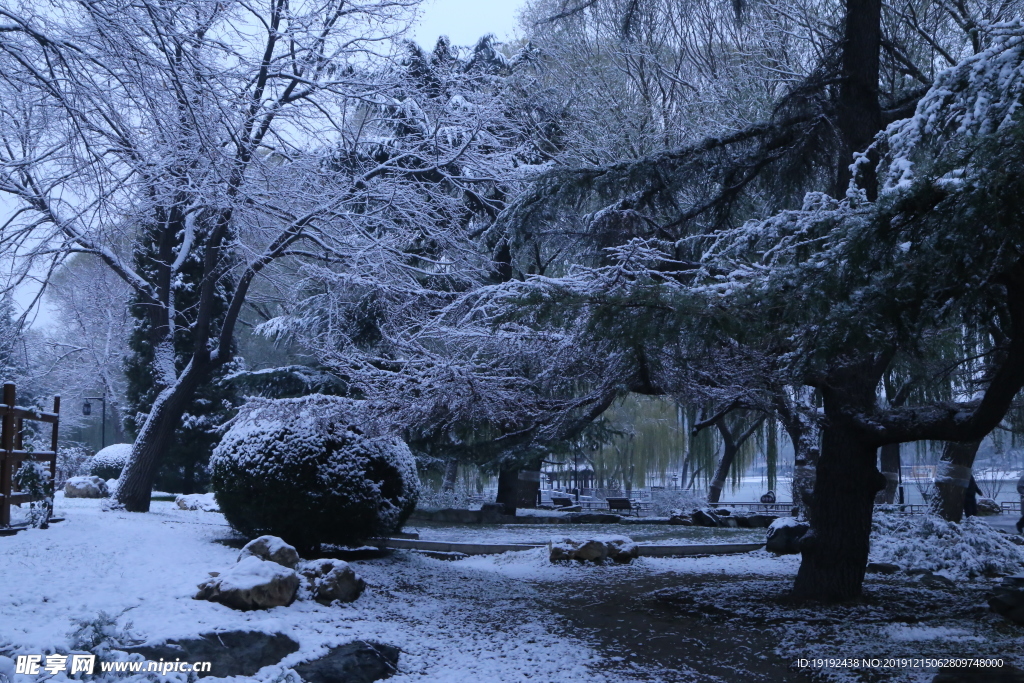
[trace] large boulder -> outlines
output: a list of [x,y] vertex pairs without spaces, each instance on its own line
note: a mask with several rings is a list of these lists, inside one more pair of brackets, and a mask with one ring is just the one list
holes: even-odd
[[999,515],[1002,513],[1001,506],[994,499],[983,497],[979,497],[977,500],[977,514],[980,516],[988,516]]
[[199,591],[194,598],[217,602],[238,610],[270,609],[274,607],[290,605],[295,599],[300,583],[299,575],[293,570],[273,562],[265,561],[253,555],[242,559],[230,569],[220,574],[212,573],[210,578],[198,585]]
[[777,519],[768,527],[766,543],[766,550],[778,555],[785,554],[800,554],[800,542],[810,529],[809,525],[793,517],[783,517]]
[[210,458],[211,480],[220,508],[228,522],[242,534],[251,537],[269,534],[280,537],[303,552],[315,552],[324,544],[358,546],[373,538],[386,537],[400,529],[415,507],[419,487],[415,461],[407,445],[395,435],[370,431],[374,423],[364,419],[360,402],[335,396],[314,395],[295,399],[252,399],[240,412]]
[[133,444],[127,443],[109,445],[96,453],[89,462],[89,470],[91,474],[105,480],[118,479],[131,454]]
[[295,666],[294,670],[307,683],[368,683],[389,677],[397,672],[398,660],[400,652],[398,648],[388,645],[362,641],[356,641],[331,649],[325,657]]
[[694,525],[708,527],[717,527],[721,526],[721,520],[716,513],[706,510],[697,509],[691,512],[691,518]]
[[106,498],[109,494],[109,490],[105,481],[97,476],[88,475],[84,476],[73,477],[67,480],[64,488],[65,498]]
[[581,541],[564,538],[551,542],[549,557],[551,562],[577,561],[601,564],[608,560],[620,564],[627,564],[639,556],[639,546],[628,537],[623,536],[605,535]]
[[365,582],[346,561],[334,559],[320,559],[304,563],[299,567],[299,572],[306,581],[310,595],[319,602],[328,604],[336,600],[342,602],[352,602],[359,598],[365,587]]
[[269,535],[265,535],[251,541],[244,546],[239,555],[239,561],[251,556],[254,556],[262,560],[273,562],[288,568],[293,569],[298,565],[300,558],[298,553],[294,547],[288,544],[281,538]]
[[211,665],[209,672],[197,672],[198,676],[228,677],[233,676],[252,676],[263,667],[275,664],[299,649],[299,644],[285,634],[268,634],[256,631],[226,631],[206,633],[192,638],[176,639],[122,648],[127,652],[140,654],[150,661],[173,661],[177,659],[194,662],[209,661]]
[[1024,589],[1004,584],[1003,586],[996,588],[987,601],[992,611],[1017,624],[1024,626]]

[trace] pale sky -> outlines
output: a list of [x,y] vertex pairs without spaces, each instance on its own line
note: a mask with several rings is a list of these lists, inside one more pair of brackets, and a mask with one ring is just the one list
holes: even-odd
[[523,5],[523,0],[424,0],[420,8],[421,17],[418,25],[413,27],[413,38],[424,48],[431,49],[440,35],[447,35],[456,45],[472,45],[485,34],[492,33],[501,41],[514,37],[518,21],[518,13]]

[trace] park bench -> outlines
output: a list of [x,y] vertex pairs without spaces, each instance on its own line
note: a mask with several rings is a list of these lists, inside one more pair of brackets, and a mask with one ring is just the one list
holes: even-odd
[[552,504],[556,507],[566,507],[574,505],[574,501],[569,497],[551,496]]
[[607,498],[606,501],[607,502],[609,511],[613,512],[618,511],[624,511],[628,514],[632,514],[635,513],[638,517],[640,509],[638,505],[634,505],[632,501],[628,498]]

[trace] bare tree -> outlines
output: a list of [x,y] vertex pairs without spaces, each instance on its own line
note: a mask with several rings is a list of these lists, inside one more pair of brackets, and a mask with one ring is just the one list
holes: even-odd
[[[333,264],[354,280],[425,271],[423,244],[450,244],[455,238],[430,232],[448,226],[435,215],[442,195],[473,182],[455,178],[438,190],[427,212],[420,194],[403,190],[425,174],[440,174],[478,141],[471,125],[467,136],[457,137],[429,127],[395,154],[378,134],[414,104],[390,108],[393,72],[381,65],[415,0],[377,0],[355,5],[339,0],[316,3],[269,0],[260,3],[141,0],[100,0],[0,8],[0,189],[19,203],[5,224],[0,247],[24,275],[51,272],[75,252],[94,255],[131,288],[134,298],[149,310],[160,372],[160,391],[140,432],[118,488],[118,500],[130,511],[146,511],[158,461],[196,384],[232,357],[232,336],[252,283],[277,260]],[[189,258],[202,263],[199,303],[186,312],[176,310],[177,272]],[[193,343],[189,361],[179,373],[174,369],[172,340],[177,325],[188,325]],[[154,246],[152,257],[140,258],[144,241]],[[221,304],[226,312],[218,321],[212,313]],[[446,270],[459,271],[450,255]],[[418,248],[418,259],[404,257]],[[472,116],[469,106],[457,113]]]

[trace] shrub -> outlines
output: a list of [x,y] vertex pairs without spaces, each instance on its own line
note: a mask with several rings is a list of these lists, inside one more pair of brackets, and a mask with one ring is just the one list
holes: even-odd
[[370,433],[355,424],[359,422],[359,402],[333,396],[315,395],[297,399],[254,399],[242,409],[211,456],[212,485],[222,512],[233,527],[245,536],[277,535],[301,550],[317,550],[321,544],[357,545],[372,537],[386,535],[400,529],[416,505],[418,482],[413,456],[403,441],[391,435]]
[[73,477],[89,474],[92,458],[86,448],[78,444],[62,445],[58,449],[56,463],[56,478],[54,483],[56,490],[62,490],[67,480]]
[[99,477],[104,480],[117,479],[126,465],[132,449],[132,444],[121,443],[108,446],[100,450],[93,458],[90,467],[90,474]]

